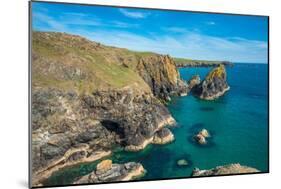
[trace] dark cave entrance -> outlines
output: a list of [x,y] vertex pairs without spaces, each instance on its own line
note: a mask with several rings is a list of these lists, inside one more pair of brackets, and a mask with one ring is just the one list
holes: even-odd
[[111,132],[114,132],[118,137],[120,141],[119,141],[122,146],[124,144],[124,140],[125,136],[124,128],[121,127],[120,123],[116,122],[118,121],[106,120],[102,120],[101,123],[105,128]]

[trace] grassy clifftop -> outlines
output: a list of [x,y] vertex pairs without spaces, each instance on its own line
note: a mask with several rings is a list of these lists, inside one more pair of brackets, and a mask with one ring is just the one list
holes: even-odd
[[114,89],[132,88],[136,91],[151,92],[158,97],[163,98],[169,93],[178,92],[184,88],[184,84],[180,79],[175,63],[171,57],[167,55],[162,55],[150,52],[139,52],[131,51],[126,49],[107,46],[101,44],[76,35],[70,35],[65,33],[43,32],[33,32],[32,41],[32,76],[33,74],[32,85],[35,88],[55,88],[67,91],[73,90],[79,93],[91,93],[94,91],[100,91]]
[[173,58],[178,68],[179,67],[212,67],[217,66],[221,64],[226,65],[228,65],[232,66],[233,64],[231,62],[227,61],[217,61],[201,60],[197,60],[182,58]]
[[118,89],[126,86],[130,86],[143,89],[141,90],[149,90],[148,86],[138,74],[134,70],[138,61],[138,54],[123,49],[105,46],[95,42],[90,41],[84,38],[77,36],[60,33],[33,32],[32,49],[32,72],[33,78],[32,83],[33,87],[47,87],[58,88],[62,90],[67,90],[71,89],[81,92],[91,92],[95,90]]

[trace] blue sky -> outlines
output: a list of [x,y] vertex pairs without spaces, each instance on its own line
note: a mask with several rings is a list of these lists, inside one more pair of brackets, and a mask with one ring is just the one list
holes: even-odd
[[177,57],[208,60],[227,60],[235,62],[260,63],[267,63],[267,43],[268,39],[267,22],[267,17],[230,15],[220,14],[212,14],[189,12],[165,11],[158,10],[123,8],[66,4],[61,4],[34,2],[32,4],[32,24],[33,30],[40,31],[47,31],[66,32],[83,36],[91,40],[100,42],[107,45],[122,47],[138,51],[150,51]]

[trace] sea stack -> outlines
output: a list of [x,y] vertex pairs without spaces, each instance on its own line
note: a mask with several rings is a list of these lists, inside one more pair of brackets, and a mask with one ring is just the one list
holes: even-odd
[[208,100],[212,100],[216,99],[221,96],[225,94],[224,93],[230,89],[230,88],[227,83],[226,78],[226,72],[225,68],[223,64],[220,64],[220,65],[209,72],[209,73],[203,81],[198,85],[194,88],[194,94],[200,98],[201,99]]

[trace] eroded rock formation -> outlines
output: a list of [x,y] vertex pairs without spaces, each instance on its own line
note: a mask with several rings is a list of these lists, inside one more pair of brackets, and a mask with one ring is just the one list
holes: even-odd
[[152,53],[144,54],[102,45],[78,36],[59,33],[34,32],[32,42],[32,146],[32,186],[39,186],[56,171],[79,163],[95,161],[111,154],[112,149],[117,145],[129,150],[140,150],[150,143],[164,144],[173,140],[173,134],[167,129],[162,129],[166,126],[175,124],[175,121],[163,103],[172,95],[178,95],[187,91],[186,83],[179,78],[179,74],[171,57]]
[[193,91],[195,95],[202,99],[209,100],[213,100],[223,95],[224,95],[224,93],[230,89],[230,88],[227,83],[226,78],[226,71],[224,65],[220,64],[222,65],[220,65],[212,70],[211,71],[201,83],[195,87]]

